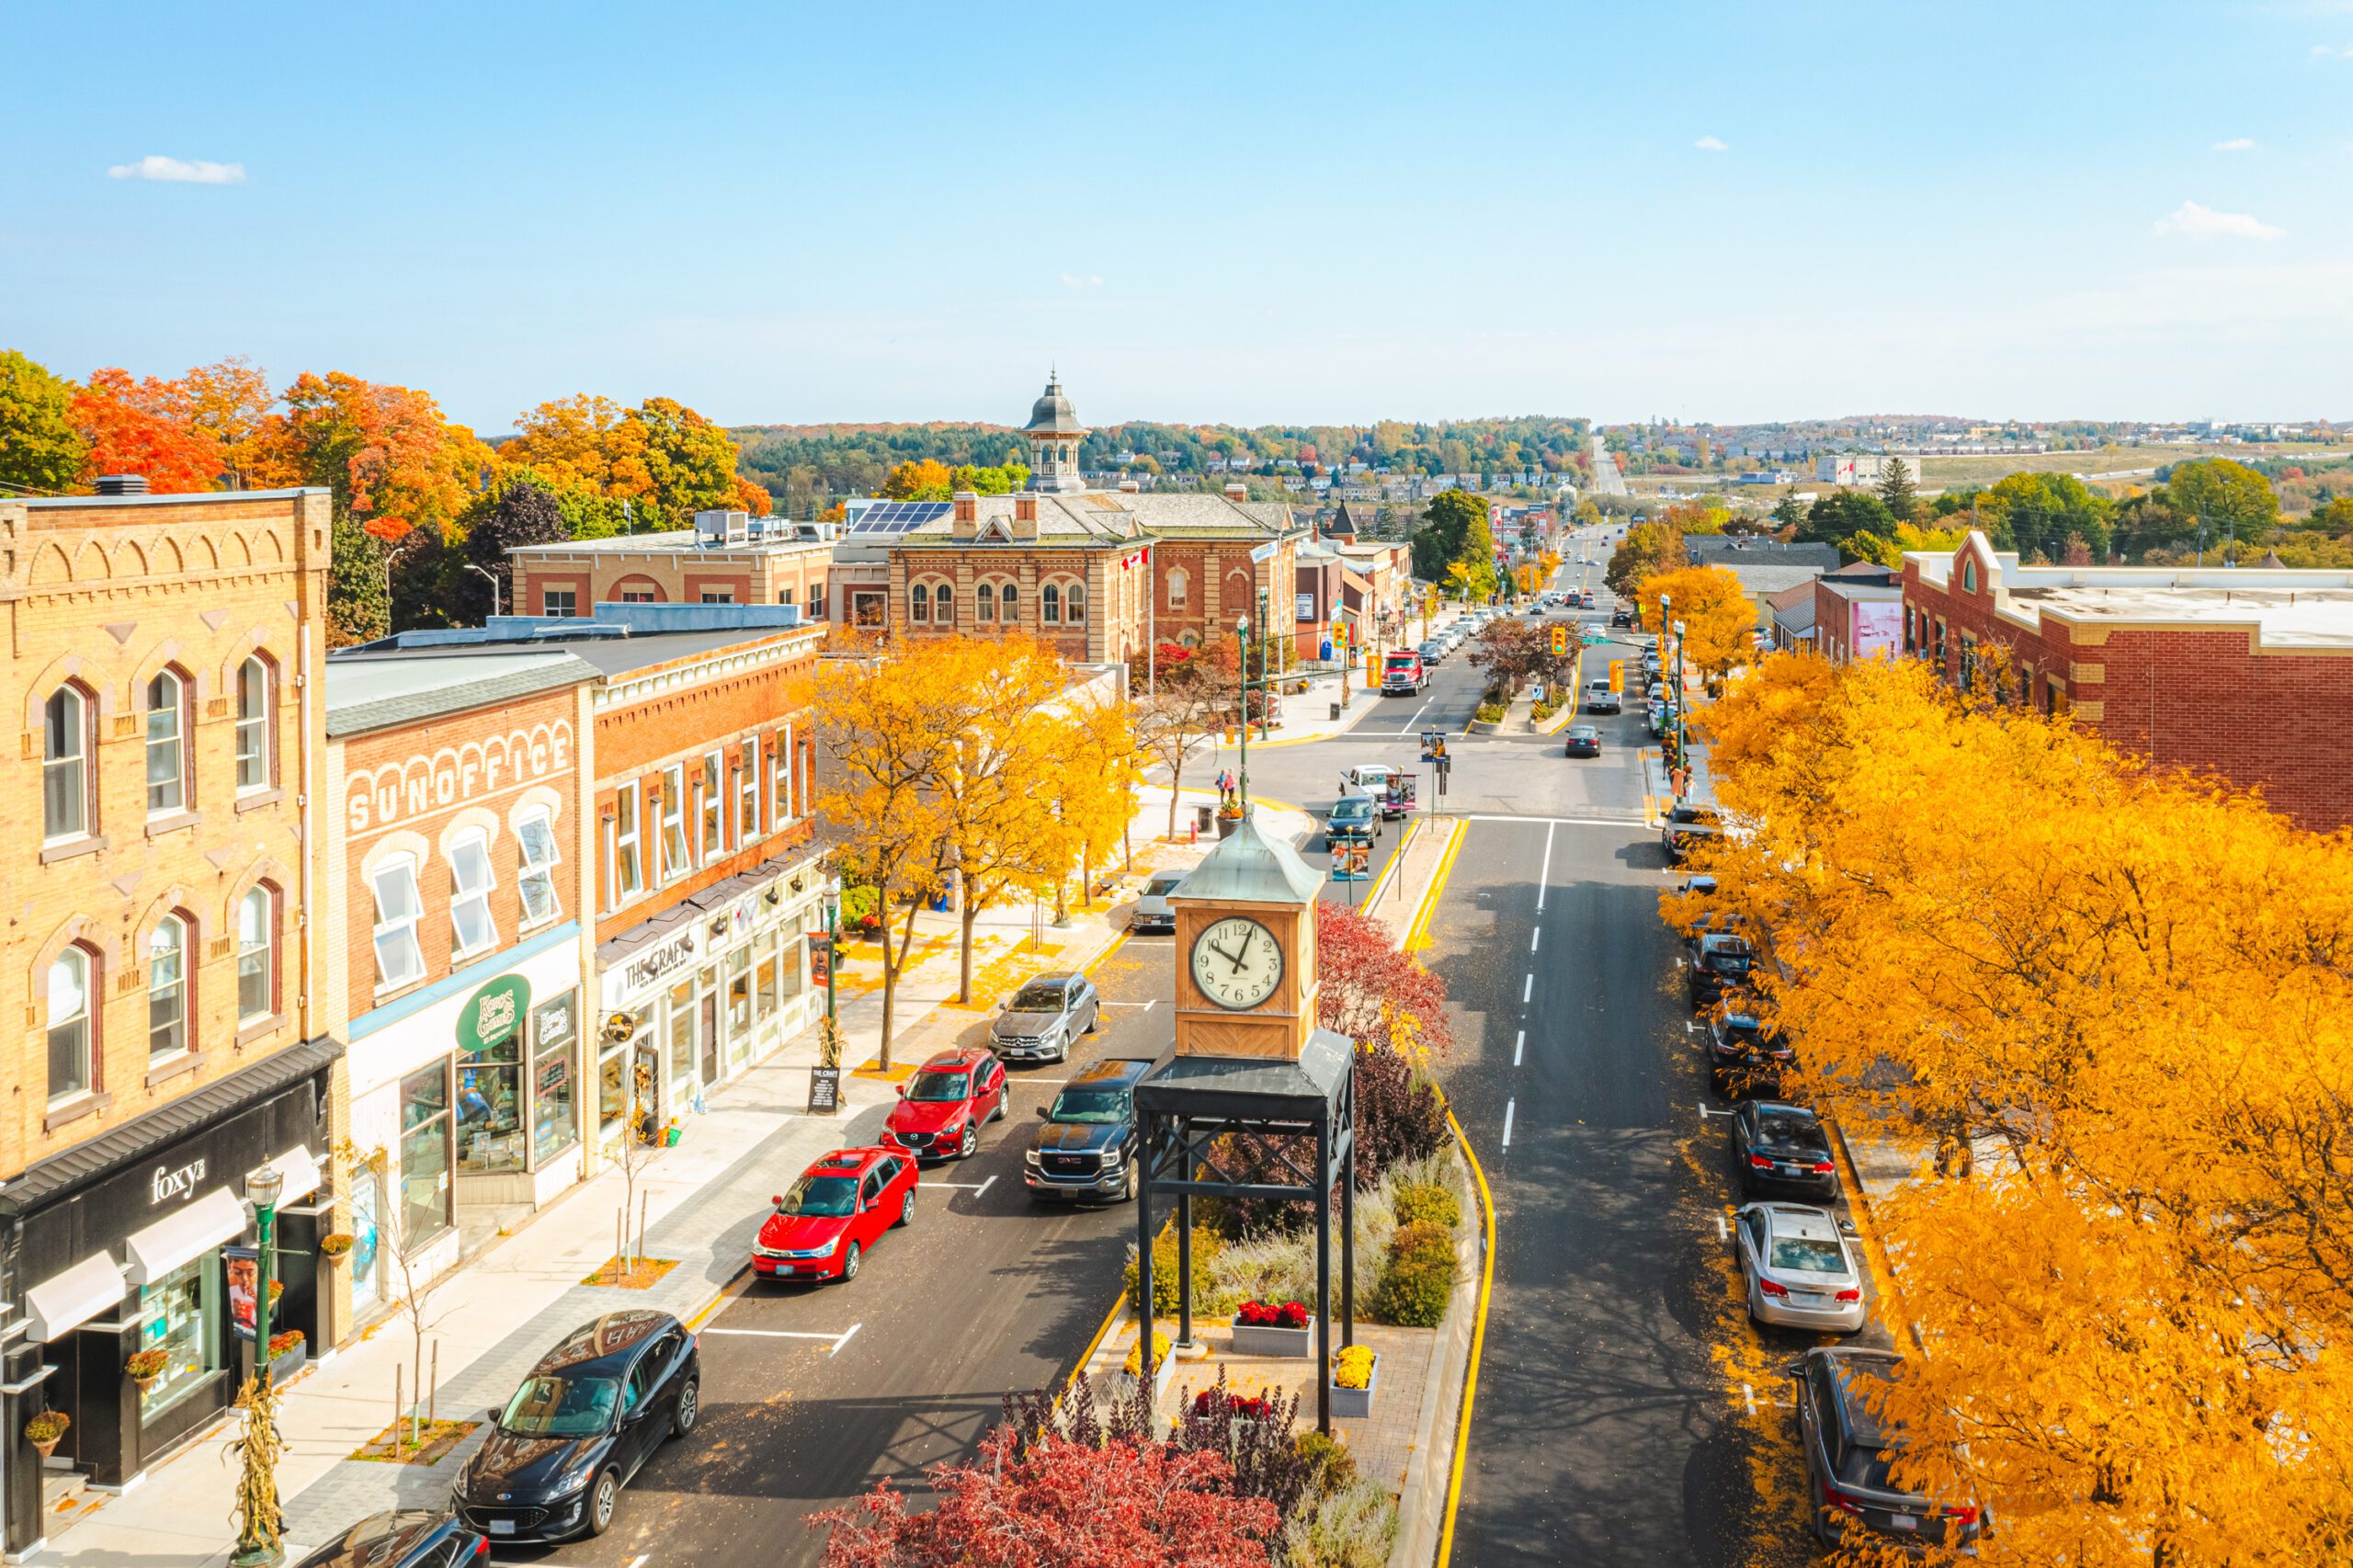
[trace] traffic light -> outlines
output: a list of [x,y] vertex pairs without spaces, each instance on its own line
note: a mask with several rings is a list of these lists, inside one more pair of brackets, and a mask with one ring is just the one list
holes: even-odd
[[1564,624],[1554,624],[1551,630],[1552,653],[1555,655],[1563,655],[1569,651],[1569,627]]
[[1608,668],[1608,677],[1609,690],[1614,694],[1623,692],[1625,688],[1624,671],[1624,662],[1620,660],[1611,660]]

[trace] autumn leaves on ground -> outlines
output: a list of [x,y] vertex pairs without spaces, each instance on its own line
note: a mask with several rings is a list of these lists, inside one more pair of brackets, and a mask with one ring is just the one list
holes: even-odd
[[2345,1043],[2353,934],[2353,843],[2300,832],[2254,801],[2137,767],[2065,723],[2000,705],[2000,671],[1957,695],[1914,661],[1832,665],[1809,656],[1776,656],[1705,713],[1713,772],[1736,829],[1696,867],[1720,879],[1711,901],[1741,909],[1766,949],[1768,1006],[1798,1040],[1809,1092],[1857,1138],[1897,1138],[1920,1151],[1922,1176],[1874,1210],[1916,1345],[1887,1413],[1911,1434],[1899,1475],[1940,1497],[1990,1503],[1999,1528],[1987,1551],[2018,1562],[2159,1565],[2343,1562],[2353,1549],[2353,1067]]

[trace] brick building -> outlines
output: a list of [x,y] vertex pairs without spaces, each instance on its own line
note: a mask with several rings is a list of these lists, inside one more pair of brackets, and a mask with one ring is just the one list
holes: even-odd
[[350,1174],[353,1246],[346,1274],[361,1322],[400,1300],[405,1278],[435,1278],[494,1235],[504,1215],[535,1207],[581,1177],[584,989],[590,949],[580,890],[593,839],[584,821],[587,687],[597,672],[563,651],[545,649],[476,659],[365,649],[337,652],[325,670],[327,885],[336,891],[323,913],[328,989],[347,1049],[350,1140],[369,1160]]
[[[72,1417],[57,1458],[102,1484],[124,1485],[228,1406],[239,1378],[229,1275],[251,1222],[243,1198],[247,1173],[274,1163],[284,1176],[280,1322],[318,1343],[333,1339],[331,1268],[315,1256],[317,1236],[334,1228],[325,1164],[336,1132],[340,1051],[329,1036],[315,921],[318,846],[305,834],[303,803],[317,788],[324,736],[314,682],[321,664],[330,511],[324,490],[0,501],[0,609],[7,628],[6,699],[21,739],[0,764],[0,816],[20,824],[6,846],[7,926],[0,934],[0,1017],[13,1021],[6,1056],[11,1099],[0,1124],[0,1383],[7,1548],[21,1552],[41,1534],[40,1460],[20,1437],[26,1417],[47,1406]],[[125,1358],[142,1348],[165,1352],[165,1370],[142,1391],[124,1378]]]
[[1817,651],[1836,664],[1861,657],[1895,655],[1901,645],[1903,588],[1894,571],[1872,562],[1859,562],[1819,577],[1811,584],[1813,605],[1812,642]]
[[2181,768],[2262,790],[2270,804],[2307,828],[2327,832],[2353,823],[2353,773],[2338,759],[2334,741],[2353,721],[2353,571],[2025,566],[1973,530],[1954,552],[1907,552],[1903,572],[1904,652],[1931,660],[1955,683],[1971,679],[1984,652],[1997,645],[2007,653],[2016,699],[2051,711],[2066,706],[2078,722],[2159,767]]
[[565,618],[589,616],[597,603],[782,605],[800,608],[807,619],[825,619],[835,536],[835,526],[755,517],[735,510],[698,513],[695,528],[513,548],[507,553],[514,581],[512,613]]

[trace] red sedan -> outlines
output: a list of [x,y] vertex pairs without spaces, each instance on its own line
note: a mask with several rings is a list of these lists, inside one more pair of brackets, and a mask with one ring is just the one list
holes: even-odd
[[844,1149],[819,1158],[785,1193],[773,1198],[774,1211],[764,1222],[753,1248],[753,1265],[757,1275],[777,1278],[855,1278],[862,1256],[886,1229],[912,1221],[918,1178],[915,1162],[907,1151],[880,1147]]
[[882,1135],[884,1142],[903,1148],[919,1158],[971,1155],[977,1148],[981,1123],[1002,1119],[1006,1113],[1006,1074],[998,1060],[983,1047],[959,1047],[937,1053],[900,1087],[901,1098],[888,1115]]

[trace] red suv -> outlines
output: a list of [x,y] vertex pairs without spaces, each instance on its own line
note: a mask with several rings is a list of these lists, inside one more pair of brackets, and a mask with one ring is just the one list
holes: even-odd
[[1002,1119],[1006,1113],[1006,1074],[992,1052],[981,1047],[960,1047],[939,1052],[924,1063],[899,1090],[901,1097],[886,1119],[882,1139],[921,1158],[970,1156],[977,1149],[981,1123]]
[[773,1198],[774,1211],[763,1223],[752,1250],[756,1274],[778,1278],[854,1278],[863,1255],[888,1227],[907,1224],[914,1217],[917,1174],[914,1160],[906,1151],[880,1147],[845,1148],[819,1158],[785,1193]]

